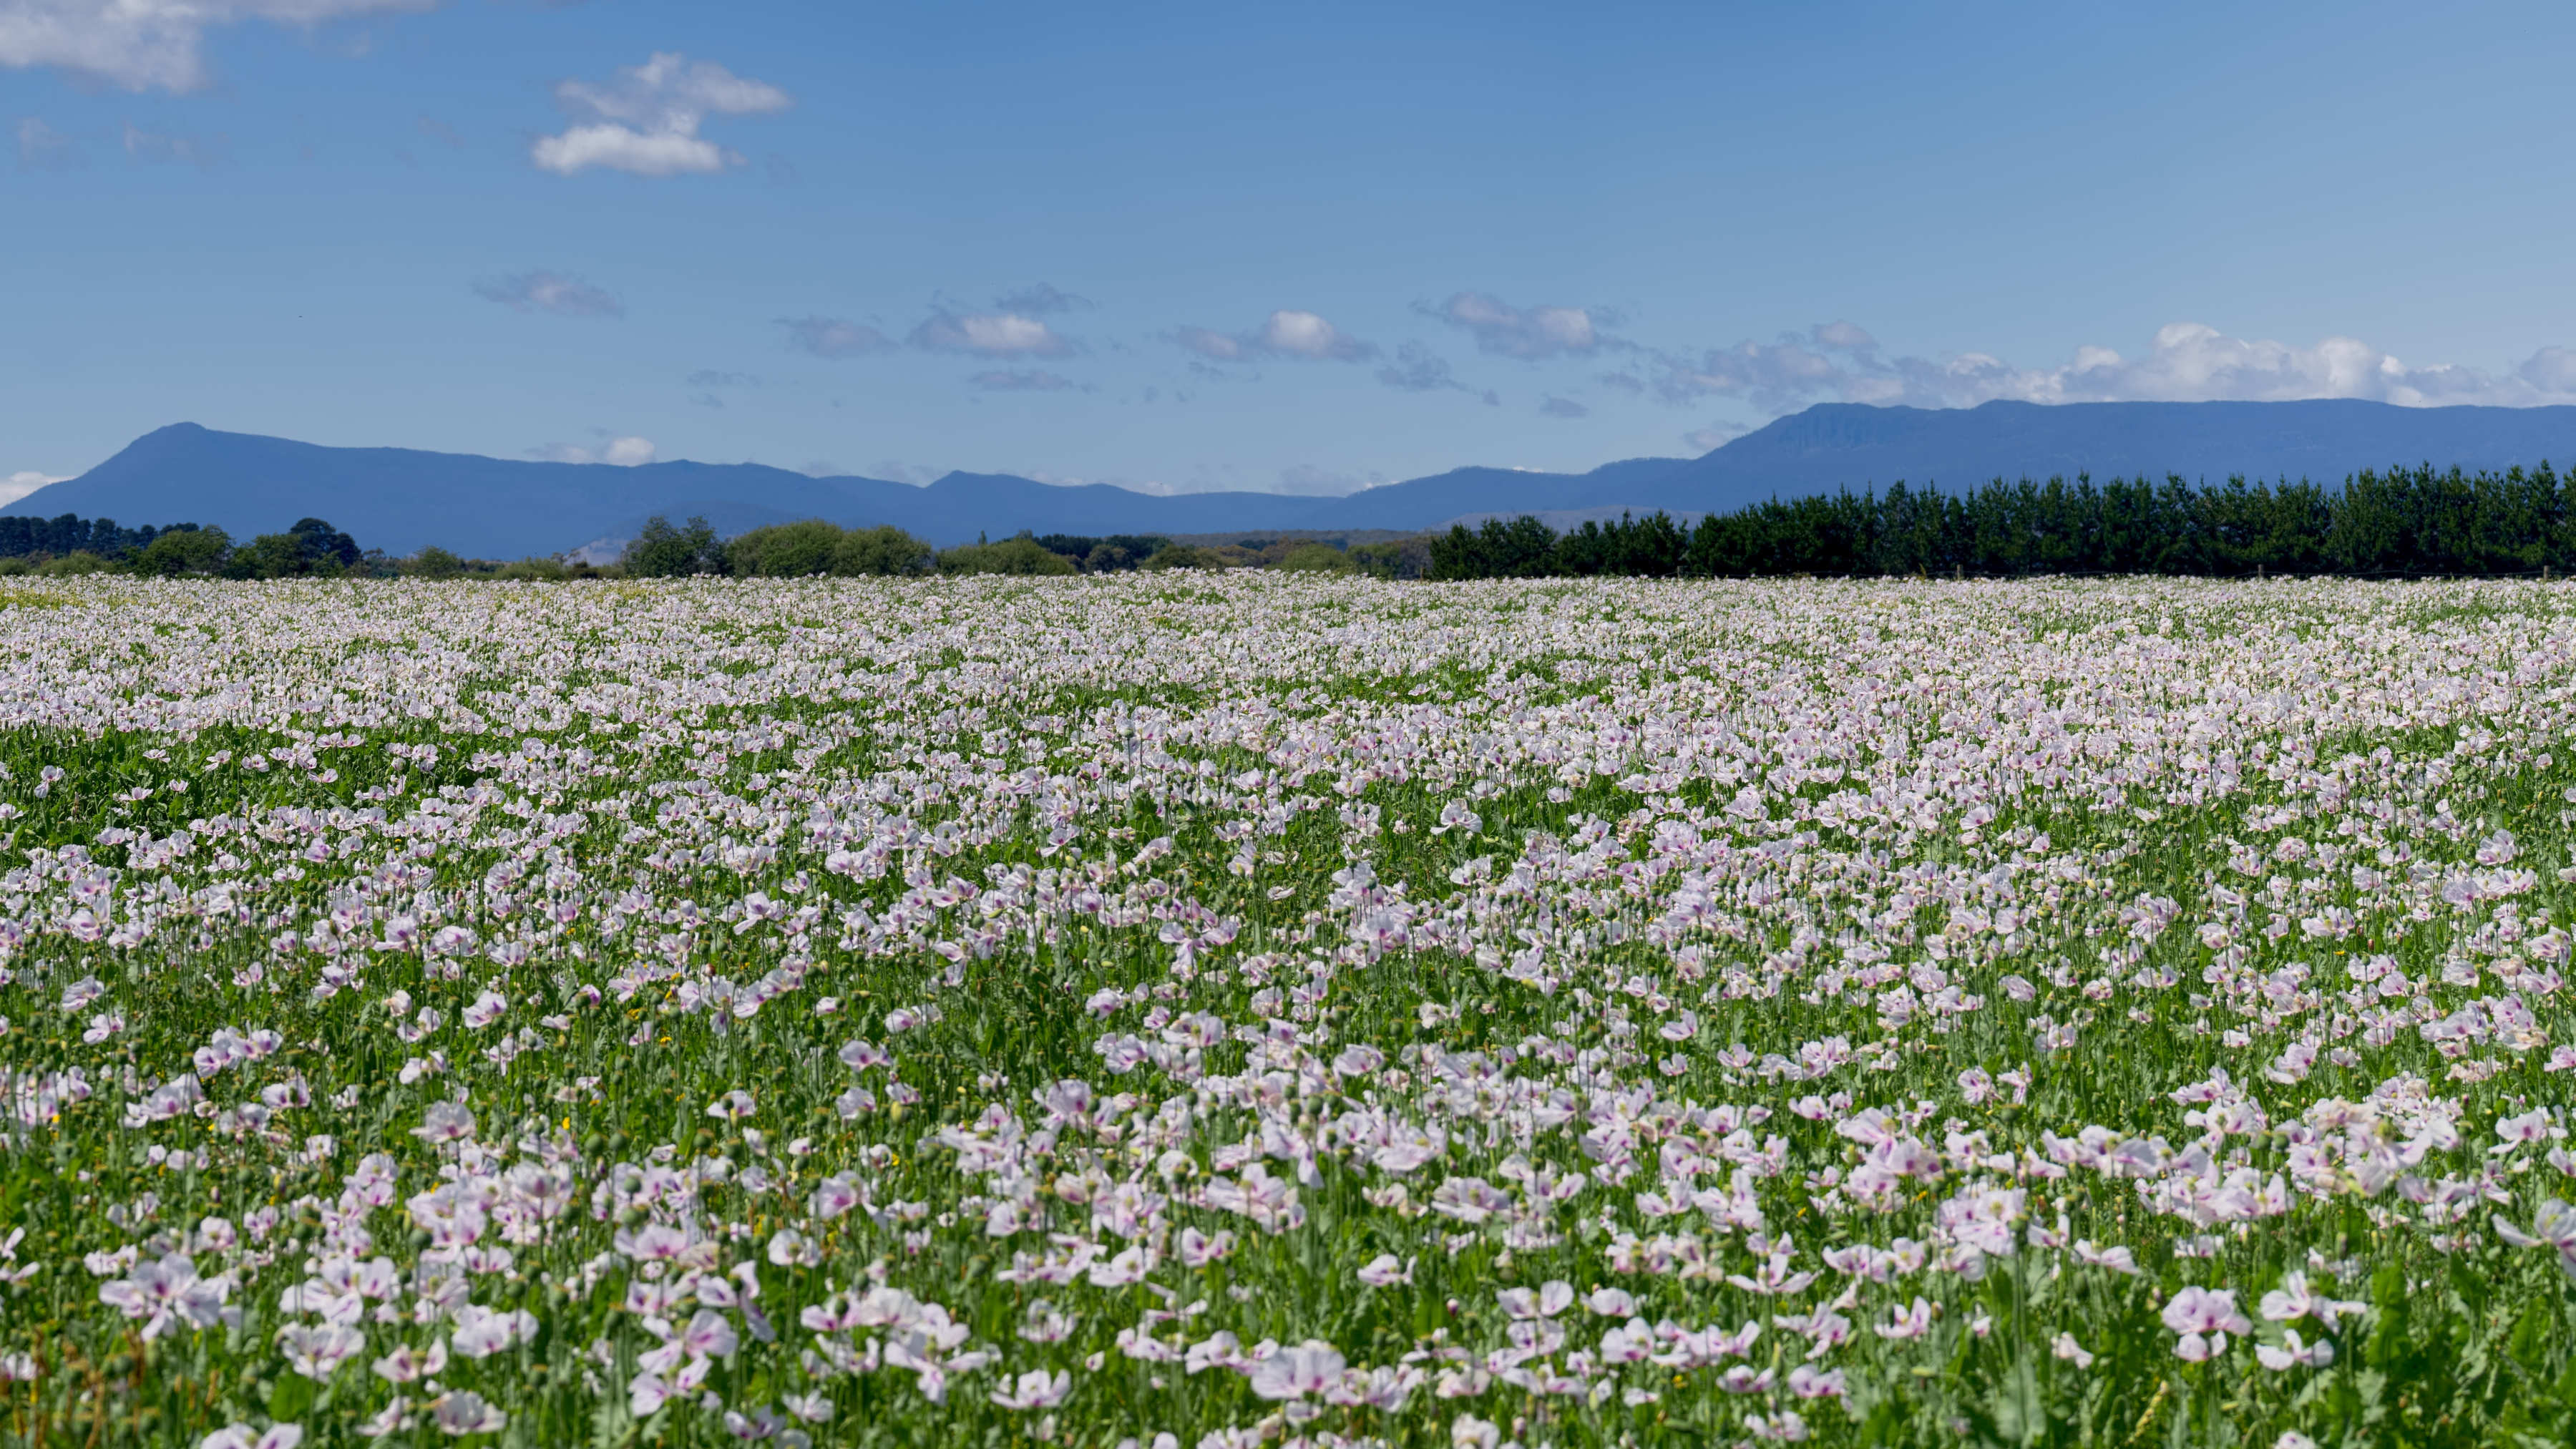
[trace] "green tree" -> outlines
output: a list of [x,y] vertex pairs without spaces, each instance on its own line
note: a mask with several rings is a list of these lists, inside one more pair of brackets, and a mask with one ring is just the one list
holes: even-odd
[[291,534],[273,533],[256,536],[233,550],[226,563],[225,576],[238,579],[271,579],[304,574],[306,561],[302,540]]
[[935,566],[932,546],[900,529],[889,525],[866,529],[856,529],[844,532],[832,550],[829,572],[839,576],[914,576],[930,572]]
[[995,543],[962,546],[938,554],[938,569],[947,574],[1069,575],[1077,572],[1074,561],[1043,547],[1024,534]]
[[725,571],[725,549],[704,517],[691,517],[683,527],[674,527],[665,516],[658,514],[649,517],[637,537],[629,543],[620,561],[632,577],[676,577]]
[[1189,544],[1169,544],[1155,552],[1142,563],[1142,570],[1158,572],[1182,568],[1219,569],[1226,566],[1222,558],[1208,550]]
[[1355,571],[1356,563],[1341,550],[1320,542],[1312,542],[1293,547],[1272,566],[1284,572],[1347,574]]
[[360,561],[361,550],[352,537],[320,519],[308,517],[299,520],[288,529],[289,536],[297,539],[306,562],[305,572],[324,573],[341,573],[353,567]]
[[432,545],[423,548],[400,565],[401,572],[408,576],[441,579],[458,577],[468,571],[467,561],[447,549]]
[[844,537],[843,530],[831,523],[817,519],[758,528],[737,536],[726,545],[725,553],[732,572],[738,577],[801,577],[831,572],[834,553]]
[[88,550],[79,550],[48,560],[33,571],[41,576],[76,576],[107,572],[115,568],[115,564],[104,556]]
[[134,559],[132,567],[140,575],[165,577],[218,574],[224,567],[232,544],[223,529],[209,527],[165,531],[157,535]]

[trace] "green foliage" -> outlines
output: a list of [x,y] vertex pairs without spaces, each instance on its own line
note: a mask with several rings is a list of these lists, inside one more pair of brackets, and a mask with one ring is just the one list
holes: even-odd
[[819,519],[761,528],[739,535],[725,546],[732,573],[741,577],[865,576],[912,575],[928,572],[933,551],[928,545],[892,525],[849,531]]
[[928,544],[897,527],[888,525],[845,531],[833,549],[830,572],[842,577],[886,576],[913,576],[931,572],[935,553]]
[[441,579],[458,577],[469,572],[468,562],[451,551],[432,545],[423,548],[399,565],[400,572],[407,576]]
[[1358,570],[1372,577],[1384,579],[1420,579],[1427,573],[1430,561],[1427,544],[1421,539],[1400,539],[1352,546],[1348,555]]
[[[148,547],[164,530],[148,525],[135,529],[122,528],[111,518],[86,520],[68,513],[50,519],[33,517],[0,517],[0,558],[57,557],[83,551],[122,561]],[[192,522],[169,526],[180,532],[198,527]]]
[[734,538],[727,544],[727,559],[732,572],[738,577],[802,577],[829,573],[835,549],[843,537],[840,527],[822,520],[808,520],[753,529]]
[[2061,574],[2444,576],[2522,575],[2576,567],[2576,485],[2546,465],[2496,474],[2419,467],[2360,473],[2335,490],[2306,481],[2266,483],[2238,478],[2199,487],[2180,479],[1997,481],[1959,494],[1895,484],[1887,489],[1771,500],[1683,527],[1663,513],[1582,527],[1557,538],[1533,517],[1456,528],[1430,541],[1430,578],[1453,579],[1573,575],[1771,577],[1803,575],[2004,577]]
[[665,516],[658,514],[649,517],[637,537],[628,544],[621,561],[629,577],[673,577],[726,572],[726,554],[724,546],[704,517],[691,517],[684,526],[674,527]]
[[1540,577],[1560,572],[1555,559],[1556,537],[1542,521],[1524,516],[1507,521],[1499,518],[1487,519],[1480,529],[1470,531],[1464,524],[1454,525],[1447,535],[1431,539],[1429,577],[1436,580]]
[[1155,553],[1168,545],[1169,541],[1158,535],[1127,535],[1089,536],[1051,534],[1038,536],[1034,539],[1041,547],[1075,561],[1083,573],[1122,572],[1138,568]]
[[1072,560],[1039,545],[1031,536],[1023,534],[999,542],[962,546],[939,552],[936,565],[944,574],[1069,575],[1078,571]]
[[599,571],[591,565],[580,563],[569,563],[559,557],[531,556],[498,566],[491,575],[497,580],[555,582],[573,579],[599,577]]
[[40,576],[82,576],[112,571],[116,566],[112,561],[98,554],[84,550],[51,559],[37,566],[33,571]]
[[1356,564],[1346,553],[1327,544],[1318,542],[1298,545],[1292,548],[1272,566],[1280,571],[1309,573],[1348,574],[1356,571]]
[[1140,566],[1148,571],[1161,571],[1186,568],[1199,569],[1216,569],[1225,567],[1225,560],[1211,550],[1191,545],[1174,544],[1163,547]]
[[298,577],[338,577],[360,562],[360,551],[352,538],[321,519],[304,518],[283,533],[259,535],[232,551],[223,565],[227,576],[239,579],[268,579]]
[[136,574],[164,577],[217,574],[223,570],[231,549],[230,538],[221,528],[172,529],[161,533],[138,553],[131,566]]

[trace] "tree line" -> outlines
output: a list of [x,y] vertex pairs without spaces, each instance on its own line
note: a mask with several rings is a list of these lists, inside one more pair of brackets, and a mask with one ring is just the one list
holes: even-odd
[[118,572],[167,577],[190,575],[252,579],[396,572],[396,566],[378,552],[362,551],[352,537],[322,520],[306,517],[281,533],[263,534],[237,545],[224,530],[190,522],[125,530],[108,517],[88,521],[67,513],[50,519],[0,516],[0,573],[62,575]]
[[1606,575],[1661,577],[1914,576],[2012,577],[2044,574],[2498,576],[2576,569],[2576,476],[2563,478],[2545,463],[2498,473],[2422,467],[2360,472],[2335,489],[2310,482],[2228,480],[2221,486],[2137,479],[1995,482],[1958,493],[1906,486],[1771,500],[1683,525],[1663,512],[1584,525],[1560,534],[1533,516],[1456,526],[1429,541],[1428,578],[1440,579]]
[[1348,535],[1310,533],[1226,535],[1227,541],[1185,542],[1161,535],[1021,535],[940,549],[894,526],[846,529],[818,519],[765,527],[723,540],[702,516],[676,526],[660,515],[649,518],[616,565],[631,577],[716,575],[741,577],[1095,574],[1144,570],[1260,568],[1290,572],[1363,573],[1389,579],[1423,577],[1427,555],[1420,537],[1351,544]]
[[2576,481],[2546,464],[2497,472],[2421,467],[2359,472],[2339,487],[2233,478],[2214,486],[2167,479],[2000,481],[1960,492],[1905,486],[1769,500],[1686,524],[1661,511],[1557,531],[1530,515],[1409,539],[1344,546],[1341,538],[1246,538],[1237,543],[1189,544],[1154,535],[1021,535],[941,550],[894,526],[847,529],[817,519],[757,529],[725,541],[700,517],[679,525],[655,515],[608,570],[549,558],[494,565],[433,548],[393,560],[317,518],[237,544],[221,529],[188,523],[127,529],[108,519],[0,517],[0,573],[124,573],[242,578],[373,576],[572,578],[617,571],[633,577],[987,574],[1043,575],[1234,566],[1440,579],[1613,575],[1650,577],[2160,575],[2510,576],[2576,569]]
[[164,529],[149,525],[127,530],[108,517],[90,520],[68,513],[53,518],[23,517],[0,517],[0,558],[57,557],[85,552],[112,559],[127,557],[149,546],[162,532],[197,530],[195,523],[179,523]]
[[818,519],[758,528],[723,540],[702,516],[676,526],[658,514],[648,520],[619,560],[629,577],[724,575],[740,577],[905,576],[940,574],[1064,575],[1184,566],[1200,563],[1199,551],[1158,536],[1021,535],[941,550],[895,526],[847,529]]

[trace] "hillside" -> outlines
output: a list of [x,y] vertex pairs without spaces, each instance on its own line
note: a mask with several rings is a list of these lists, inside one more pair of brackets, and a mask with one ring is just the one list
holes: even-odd
[[1018,532],[1200,534],[1239,530],[1428,528],[1462,516],[1527,512],[1565,515],[1628,508],[1720,513],[1763,498],[1893,483],[1962,487],[2000,477],[2177,475],[2214,481],[2232,474],[2339,481],[2359,469],[2425,462],[2488,469],[2576,459],[2576,408],[2410,408],[2343,400],[2270,403],[1991,404],[1957,411],[1823,404],[1775,421],[1696,459],[1629,459],[1576,475],[1470,466],[1334,499],[1243,492],[1158,496],[1102,485],[1058,488],[1013,475],[952,473],[925,488],[865,477],[816,477],[755,464],[660,463],[636,467],[533,462],[399,449],[335,448],[177,423],[146,435],[91,471],[0,508],[0,516],[76,514],[136,523],[202,522],[242,536],[281,529],[301,516],[322,516],[370,545],[401,555],[431,544],[486,558],[554,552],[626,536],[650,513],[705,513],[728,532],[786,518],[821,517],[846,525],[895,524],[941,544]]

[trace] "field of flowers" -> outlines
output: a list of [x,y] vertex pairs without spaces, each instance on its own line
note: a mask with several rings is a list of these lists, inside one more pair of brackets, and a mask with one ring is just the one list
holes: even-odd
[[2576,1434],[2576,1019],[2566,987],[2576,892],[2576,588],[2543,584],[1378,583],[1175,574],[1074,579],[557,585],[61,581],[0,595],[0,1439],[53,1446],[576,1445],[1553,1446],[1735,1443],[2558,1444]]

